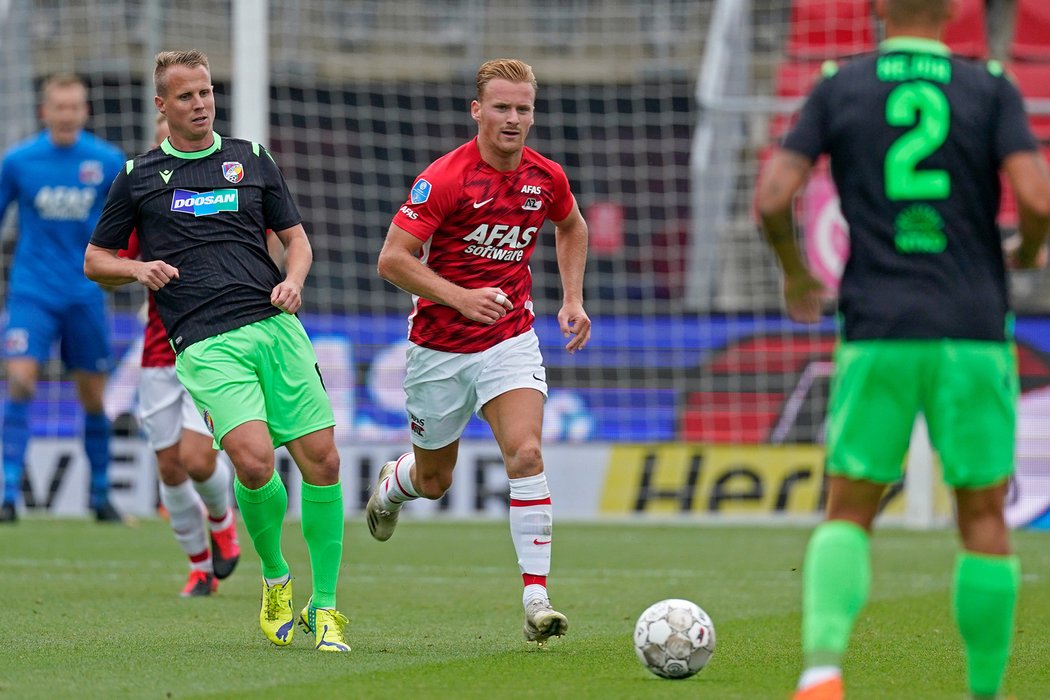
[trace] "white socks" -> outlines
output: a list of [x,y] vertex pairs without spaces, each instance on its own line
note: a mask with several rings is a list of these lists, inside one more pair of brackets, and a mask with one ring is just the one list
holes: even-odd
[[210,556],[205,556],[208,552],[203,503],[191,483],[189,479],[173,487],[160,483],[160,500],[168,512],[171,526],[176,540],[191,561],[191,568],[208,572],[212,570]]
[[552,505],[545,475],[541,474],[510,480],[510,499],[509,518],[511,535],[525,585],[523,604],[536,597],[547,598],[546,578],[550,571],[552,530]]
[[402,503],[420,498],[420,494],[416,490],[411,479],[411,470],[415,463],[414,453],[407,453],[398,458],[393,474],[388,477],[377,487],[379,491],[378,496],[379,505],[385,510],[390,511],[399,509]]
[[283,585],[291,580],[291,574],[289,573],[275,579],[264,578],[265,583],[268,587],[272,587],[276,585]]
[[802,690],[834,678],[841,676],[841,669],[836,666],[817,666],[805,670],[801,676],[797,688],[798,690]]
[[224,528],[219,522],[229,516],[232,473],[224,453],[220,453],[217,458],[214,472],[211,477],[202,482],[193,481],[193,487],[199,495],[205,506],[212,525],[212,529],[219,530]]
[[547,602],[549,598],[545,585],[535,584],[531,584],[525,585],[523,590],[522,601],[524,607],[526,607],[531,600],[538,599]]

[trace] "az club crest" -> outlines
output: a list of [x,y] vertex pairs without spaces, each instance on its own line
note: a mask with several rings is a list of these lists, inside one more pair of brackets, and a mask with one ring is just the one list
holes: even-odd
[[243,179],[244,173],[242,164],[239,162],[224,162],[222,165],[222,169],[225,179],[234,184],[238,183]]
[[96,160],[87,160],[80,163],[78,176],[81,184],[88,186],[96,186],[102,183],[104,179],[104,173],[102,163]]

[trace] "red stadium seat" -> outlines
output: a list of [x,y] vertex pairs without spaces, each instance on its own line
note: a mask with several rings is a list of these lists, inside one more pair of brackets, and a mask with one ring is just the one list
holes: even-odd
[[1001,174],[1000,179],[1001,190],[1000,207],[997,218],[997,221],[1000,227],[1013,228],[1017,226],[1017,204],[1013,192],[1005,175]]
[[793,0],[792,4],[787,52],[788,56],[796,60],[816,60],[850,55],[872,50],[875,46],[875,36],[869,0]]
[[946,26],[942,35],[942,39],[954,53],[963,56],[975,58],[988,58],[988,41],[986,17],[985,0],[957,0],[955,18]]
[[797,97],[807,95],[821,76],[821,63],[813,61],[805,62],[786,60],[777,66],[775,81],[775,94],[779,97]]
[[[1050,102],[1050,63],[1013,62],[1006,66],[1007,71],[1013,76],[1020,91],[1025,98]],[[1033,113],[1029,109],[1029,121],[1034,134],[1042,142],[1050,142],[1050,111],[1039,113]]]
[[1045,0],[1016,0],[1016,10],[1013,34],[1009,49],[1009,56],[1015,60],[1040,61],[1050,61],[1050,4]]

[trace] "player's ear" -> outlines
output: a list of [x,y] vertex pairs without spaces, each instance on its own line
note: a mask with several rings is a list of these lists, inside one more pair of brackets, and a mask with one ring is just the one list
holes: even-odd
[[471,104],[471,115],[474,121],[479,121],[480,117],[480,104],[477,100],[473,100]]

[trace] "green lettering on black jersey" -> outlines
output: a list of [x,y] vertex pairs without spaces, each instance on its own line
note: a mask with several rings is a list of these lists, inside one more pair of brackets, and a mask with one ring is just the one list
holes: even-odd
[[948,135],[951,111],[948,100],[940,89],[924,81],[906,82],[892,90],[886,101],[886,122],[893,127],[913,127],[899,137],[887,151],[884,162],[886,196],[891,200],[944,200],[951,194],[951,177],[946,170],[920,170],[919,163],[943,145]]

